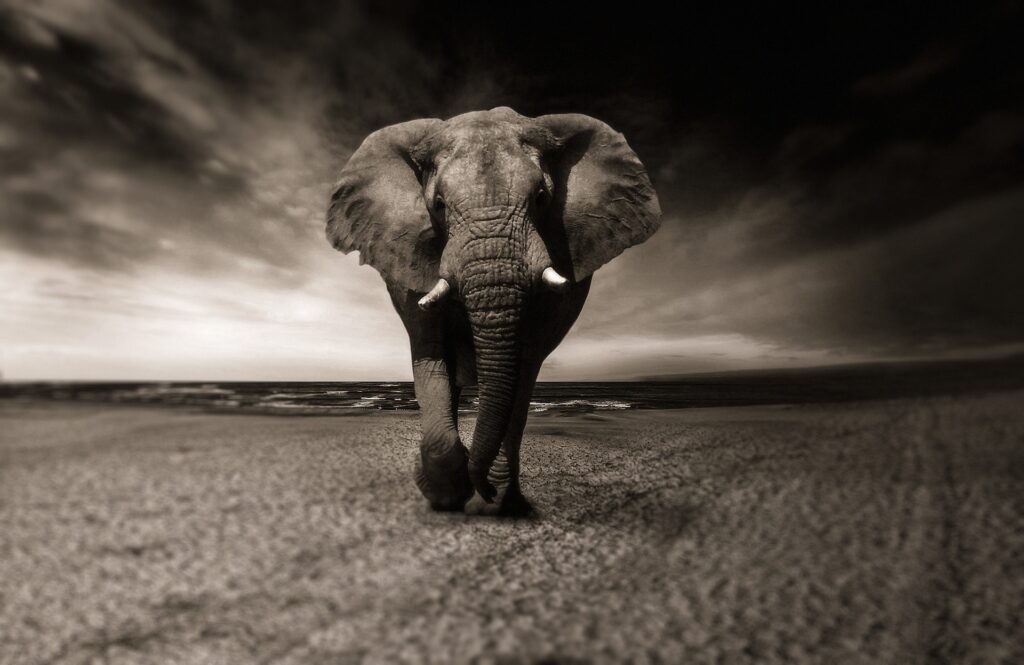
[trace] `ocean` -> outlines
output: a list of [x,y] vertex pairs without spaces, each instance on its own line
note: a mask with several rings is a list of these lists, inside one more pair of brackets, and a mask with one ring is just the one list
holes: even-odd
[[[641,409],[685,408],[874,400],[921,396],[950,395],[1024,389],[1024,355],[998,359],[852,365],[791,369],[715,373],[626,382],[538,382],[530,405],[533,413],[579,413]],[[0,400],[7,402],[49,400],[100,403],[183,406],[218,412],[231,411],[302,415],[340,415],[363,411],[405,411],[418,409],[411,382],[9,382],[0,384]],[[469,412],[476,408],[476,388],[467,388],[460,399],[460,411]]]

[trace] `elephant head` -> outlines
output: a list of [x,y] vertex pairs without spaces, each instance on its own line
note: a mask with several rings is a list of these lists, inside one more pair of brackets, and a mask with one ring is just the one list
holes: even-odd
[[527,118],[506,107],[456,116],[448,120],[418,119],[381,129],[365,139],[343,170],[328,211],[327,236],[334,247],[346,253],[355,250],[392,285],[426,295],[419,301],[422,307],[441,307],[445,298],[461,298],[473,333],[479,389],[479,416],[469,456],[470,476],[477,491],[488,501],[494,490],[487,480],[511,412],[520,369],[522,311],[534,293],[544,289],[569,289],[627,248],[649,238],[661,224],[658,200],[643,166],[622,136],[605,124],[586,115],[564,114]]

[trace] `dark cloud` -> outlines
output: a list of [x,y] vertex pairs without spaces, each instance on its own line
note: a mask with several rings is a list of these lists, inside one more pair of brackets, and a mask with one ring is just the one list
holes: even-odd
[[[869,356],[932,354],[1024,341],[1021,317],[1020,218],[1024,172],[1024,71],[1018,45],[1023,13],[1018,3],[840,5],[717,4],[658,12],[651,6],[611,13],[560,3],[419,3],[401,0],[355,3],[293,2],[12,2],[0,3],[0,240],[9,251],[71,270],[91,270],[142,282],[154,269],[217,282],[237,278],[268,289],[314,289],[330,266],[343,265],[322,239],[322,211],[335,174],[366,133],[393,122],[508,104],[528,115],[568,111],[593,114],[624,132],[651,172],[666,214],[663,231],[600,272],[584,318],[567,343],[615,345],[646,336],[666,359],[688,357],[671,342],[704,335],[700,353],[728,355],[728,340],[786,362],[806,352]],[[374,298],[353,292],[344,296],[354,306],[372,306]],[[626,372],[635,358],[627,353],[614,372]],[[556,357],[560,371],[579,366]]]
[[[8,80],[8,97],[4,106],[4,121],[33,133],[32,139],[43,139],[44,145],[29,145],[41,160],[67,143],[92,145],[105,151],[124,151],[138,160],[159,162],[169,169],[192,169],[207,158],[203,144],[162,105],[139,89],[138,82],[118,71],[114,56],[99,39],[91,41],[85,36],[69,33],[8,9],[0,23],[0,50],[6,62],[15,67],[15,80]],[[16,152],[6,161],[11,168],[31,168],[33,161]],[[173,64],[140,50],[135,53],[119,54],[149,59],[159,67],[173,68]]]

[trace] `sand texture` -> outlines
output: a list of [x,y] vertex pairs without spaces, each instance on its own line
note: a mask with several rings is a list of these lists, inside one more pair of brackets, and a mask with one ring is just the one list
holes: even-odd
[[430,513],[412,482],[418,439],[416,414],[307,417],[202,414],[175,409],[5,403],[0,409],[0,663],[301,663],[486,662],[847,663],[1023,663],[1024,654],[1024,393],[797,407],[757,407],[532,417],[524,443],[524,489],[541,513],[536,519],[513,521]]

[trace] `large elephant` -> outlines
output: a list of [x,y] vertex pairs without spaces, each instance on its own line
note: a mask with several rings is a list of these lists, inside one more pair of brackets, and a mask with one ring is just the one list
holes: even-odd
[[[585,114],[562,114],[527,118],[506,107],[460,115],[448,120],[418,119],[390,126],[369,135],[344,167],[328,209],[326,235],[334,247],[346,253],[355,250],[383,276],[393,303],[409,334],[416,396],[421,408],[422,440],[416,483],[434,510],[459,510],[479,514],[524,514],[531,510],[519,486],[519,450],[533,388],[542,363],[577,319],[589,290],[592,272],[627,248],[648,239],[660,226],[660,204],[644,168],[621,134]],[[478,384],[478,419],[469,451],[460,440],[457,424],[460,389]]]

